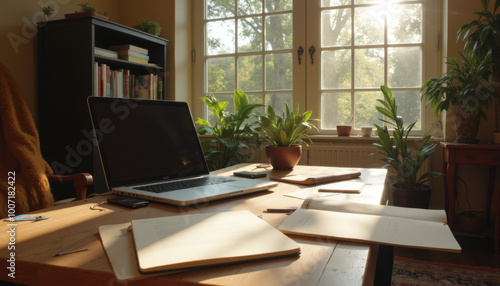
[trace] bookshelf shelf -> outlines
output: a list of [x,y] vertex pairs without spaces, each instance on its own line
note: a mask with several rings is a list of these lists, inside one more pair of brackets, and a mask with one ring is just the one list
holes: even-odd
[[[102,91],[99,82],[99,69],[104,65],[113,70],[125,70],[135,76],[148,75],[163,79],[159,81],[157,99],[166,99],[166,66],[167,40],[114,22],[93,17],[66,19],[38,23],[37,40],[38,72],[38,117],[41,147],[44,158],[51,166],[56,174],[64,174],[78,172],[90,172],[94,177],[94,189],[89,191],[102,192],[106,190],[97,152],[93,143],[92,128],[86,102],[87,96],[98,96]],[[117,45],[131,45],[142,48],[148,51],[149,62],[156,65],[143,64],[121,59],[111,58],[96,54],[95,48],[107,49]],[[62,199],[67,197],[55,191],[54,195],[56,199]]]

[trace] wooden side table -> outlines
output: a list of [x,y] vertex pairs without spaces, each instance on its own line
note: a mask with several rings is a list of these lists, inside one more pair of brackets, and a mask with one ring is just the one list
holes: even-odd
[[[444,149],[444,159],[443,166],[445,193],[445,207],[448,217],[448,224],[453,231],[454,227],[455,201],[455,172],[457,164],[488,165],[489,169],[488,195],[487,218],[490,218],[491,208],[491,203],[494,189],[496,172],[496,166],[500,166],[500,145],[488,144],[471,144],[440,142],[440,144]],[[500,216],[500,193],[497,200],[494,224],[494,238],[495,252],[499,252]],[[499,194],[500,192],[500,183],[499,185]]]

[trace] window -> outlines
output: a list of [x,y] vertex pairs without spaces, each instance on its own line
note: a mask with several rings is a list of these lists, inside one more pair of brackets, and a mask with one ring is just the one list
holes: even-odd
[[[234,89],[241,89],[250,96],[252,102],[272,105],[280,111],[286,102],[290,107],[299,104],[302,110],[311,109],[314,117],[321,119],[319,128],[322,134],[336,134],[336,125],[354,124],[355,130],[378,123],[379,115],[374,107],[377,99],[381,98],[380,85],[386,85],[391,88],[397,99],[399,110],[407,124],[417,120],[416,134],[421,133],[434,121],[432,111],[427,112],[420,99],[419,90],[425,79],[435,76],[439,70],[438,35],[438,21],[439,1],[430,0],[219,0],[195,1],[195,27],[198,32],[195,36],[196,61],[195,72],[195,82],[204,82],[194,89],[196,98],[211,93],[229,102]],[[206,117],[206,111],[201,101],[194,100],[198,117]]]

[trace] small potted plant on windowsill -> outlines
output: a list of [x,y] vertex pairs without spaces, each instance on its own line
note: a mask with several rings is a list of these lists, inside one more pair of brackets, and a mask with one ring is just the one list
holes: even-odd
[[289,170],[293,169],[300,159],[302,152],[302,144],[308,145],[307,142],[313,143],[309,137],[308,131],[317,128],[312,121],[320,121],[317,119],[311,119],[312,111],[306,111],[300,115],[298,105],[292,113],[287,104],[281,116],[276,114],[273,108],[269,105],[265,114],[257,116],[259,127],[259,134],[271,144],[266,146],[266,153],[268,160],[275,170]]
[[[385,157],[381,159],[384,163],[382,167],[390,168],[394,170],[396,174],[388,176],[392,182],[391,187],[394,205],[406,207],[424,208],[428,208],[432,187],[425,183],[429,180],[438,177],[443,173],[435,172],[428,172],[418,177],[417,174],[425,160],[432,155],[437,144],[429,144],[430,135],[423,138],[420,147],[413,152],[409,147],[407,139],[416,122],[411,123],[406,127],[404,127],[403,118],[398,116],[396,102],[390,89],[383,85],[381,88],[385,100],[378,99],[377,101],[383,105],[375,107],[386,119],[379,119],[388,125],[383,127],[376,124],[375,125],[379,138],[379,143],[372,144],[381,151],[372,154],[380,154]],[[392,138],[387,127],[393,128]]]
[[65,18],[68,19],[73,18],[92,17],[90,16],[95,17],[107,20],[109,19],[108,14],[107,12],[103,12],[97,11],[97,9],[89,4],[87,1],[86,3],[82,3],[77,5],[80,7],[80,10],[73,13],[65,14]]

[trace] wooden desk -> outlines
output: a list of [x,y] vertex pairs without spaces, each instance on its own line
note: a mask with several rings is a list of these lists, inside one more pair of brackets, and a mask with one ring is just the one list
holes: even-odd
[[[456,165],[459,164],[485,165],[489,166],[489,177],[487,201],[488,201],[487,212],[487,218],[490,218],[492,200],[495,182],[496,172],[496,166],[500,166],[500,145],[486,144],[465,144],[459,143],[439,142],[444,149],[444,158],[443,171],[445,175],[445,207],[448,217],[448,224],[452,230],[457,229],[454,226],[455,204],[455,177]],[[499,252],[499,235],[500,213],[500,194],[497,200],[497,204],[494,225],[495,252]],[[500,192],[500,184],[499,189]]]
[[[262,215],[263,220],[277,228],[287,216],[283,214],[263,213],[267,208],[282,208],[302,205],[302,200],[282,195],[305,187],[282,183],[271,191],[222,200],[184,209],[152,202],[148,207],[132,210],[113,205],[102,204],[94,210],[90,209],[107,198],[102,196],[33,212],[32,215],[50,216],[50,219],[36,222],[0,222],[0,280],[32,285],[118,285],[99,238],[98,229],[100,225],[123,223],[136,219],[191,213],[249,210],[256,215]],[[236,264],[229,266],[200,269],[162,276],[152,279],[135,281],[126,285],[262,285],[369,285],[373,283],[377,249],[376,245],[344,242],[335,240],[292,236],[301,245],[301,256],[267,260],[262,262]],[[367,183],[361,194],[343,194],[336,197],[345,200],[378,204],[381,200],[386,173],[386,169],[361,169],[362,177]],[[7,260],[11,252],[8,247],[11,226],[15,231],[15,279],[8,277],[9,272]],[[228,175],[235,170],[241,171],[254,169],[255,165],[242,164],[216,172]],[[56,253],[89,247],[90,250],[58,257],[52,256]],[[294,170],[307,172],[316,170],[322,167],[299,166]]]

